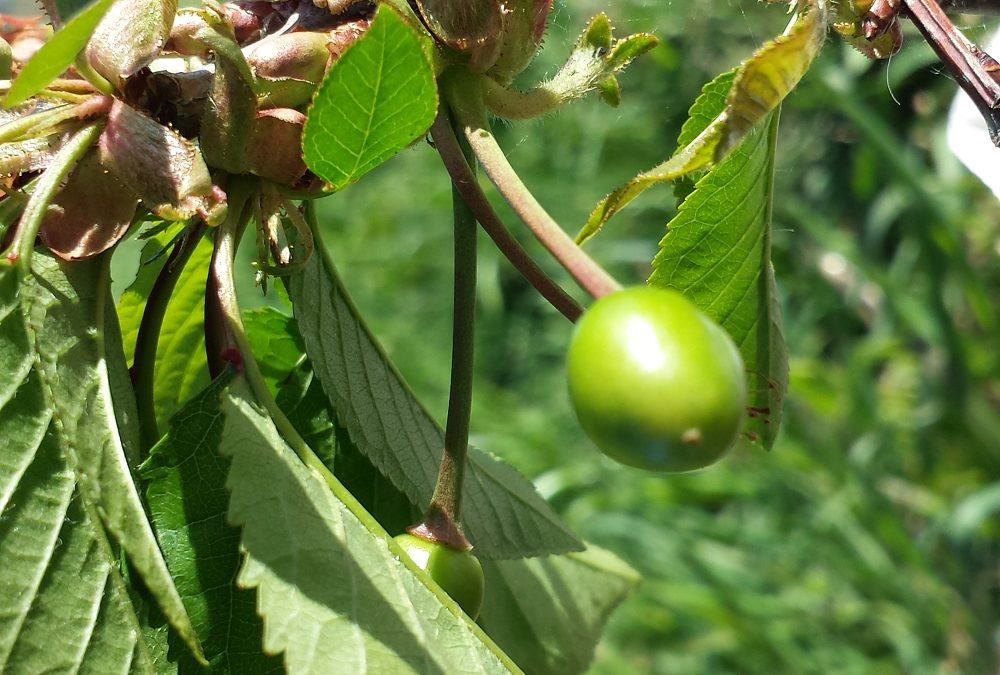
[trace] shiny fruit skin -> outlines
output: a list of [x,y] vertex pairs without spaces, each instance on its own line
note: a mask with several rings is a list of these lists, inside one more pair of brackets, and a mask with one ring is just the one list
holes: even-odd
[[421,569],[425,570],[429,575],[474,621],[477,617],[482,606],[485,588],[485,580],[480,562],[471,552],[458,550],[442,543],[434,542],[409,534],[402,534],[395,537],[397,543]]
[[745,369],[738,350],[726,332],[677,291],[651,287],[634,287],[609,294],[596,301],[579,320],[568,349],[567,374],[570,397],[583,430],[604,454],[623,464],[654,471],[683,472],[704,468],[721,458],[737,438],[745,415],[747,394]]

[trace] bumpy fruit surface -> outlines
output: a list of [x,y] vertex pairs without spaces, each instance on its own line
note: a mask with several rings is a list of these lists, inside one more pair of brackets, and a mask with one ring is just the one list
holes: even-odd
[[579,320],[568,350],[568,380],[570,397],[583,430],[607,456],[627,465],[654,471],[681,472],[704,468],[721,458],[737,438],[745,413],[747,392],[744,366],[738,350],[727,333],[678,292],[650,287],[638,287],[612,293],[595,302]]
[[394,539],[420,568],[424,569],[435,582],[474,620],[478,617],[483,602],[485,587],[484,576],[480,562],[472,553],[456,549],[442,543],[434,542],[409,534],[401,534]]

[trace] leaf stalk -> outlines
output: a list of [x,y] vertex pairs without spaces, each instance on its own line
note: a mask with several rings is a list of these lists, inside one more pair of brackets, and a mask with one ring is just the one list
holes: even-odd
[[492,133],[487,120],[481,79],[472,74],[454,71],[443,82],[444,93],[461,131],[484,170],[499,192],[540,242],[590,295],[597,298],[620,289],[621,285],[602,267],[580,248],[547,212],[523,183],[507,159]]
[[499,250],[515,268],[550,304],[572,322],[576,321],[583,311],[579,304],[570,296],[530,258],[524,249],[509,232],[489,202],[478,182],[472,167],[461,150],[452,125],[446,113],[441,111],[431,129],[431,134],[437,150],[453,182],[453,187],[460,195]]
[[174,247],[154,283],[146,303],[137,333],[133,361],[129,370],[138,407],[141,445],[143,456],[161,438],[155,412],[155,367],[159,338],[169,302],[175,288],[186,265],[201,239],[205,226],[201,220],[187,228]]

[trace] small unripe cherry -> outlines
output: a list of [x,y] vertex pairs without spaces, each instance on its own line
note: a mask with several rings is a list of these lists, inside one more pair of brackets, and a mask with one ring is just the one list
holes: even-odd
[[435,542],[407,533],[396,536],[395,540],[416,564],[422,569],[474,620],[478,617],[483,603],[485,587],[485,580],[480,562],[470,551],[460,550],[440,542]]

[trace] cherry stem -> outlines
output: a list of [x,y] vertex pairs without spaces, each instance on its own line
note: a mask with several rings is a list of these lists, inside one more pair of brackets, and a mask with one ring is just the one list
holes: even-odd
[[[280,435],[306,466],[317,472],[331,490],[342,499],[343,488],[326,466],[305,442],[277,404],[269,390],[265,379],[253,354],[242,318],[236,292],[233,266],[239,240],[252,212],[250,205],[253,193],[259,188],[258,182],[244,177],[233,177],[231,185],[227,185],[229,208],[227,217],[217,230],[210,275],[213,281],[210,285],[212,304],[217,308],[224,330],[220,333],[221,361],[238,366],[256,400],[267,412]],[[206,308],[211,299],[206,295]]]
[[457,191],[500,251],[522,276],[556,309],[572,322],[576,321],[583,311],[579,304],[570,296],[537,265],[509,232],[492,207],[477,180],[472,167],[463,153],[446,113],[442,109],[430,131],[436,148],[453,182],[453,189]]
[[510,164],[489,128],[480,77],[474,74],[454,71],[445,80],[445,95],[461,131],[484,170],[499,192],[540,242],[590,295],[597,298],[620,289],[621,285],[577,245],[545,210],[523,183]]
[[160,334],[170,298],[186,265],[201,239],[205,225],[199,221],[184,232],[172,250],[154,283],[146,303],[137,333],[133,361],[129,371],[136,397],[143,457],[159,439],[160,435],[155,412],[155,365]]
[[452,358],[448,413],[444,438],[444,448],[436,484],[424,521],[419,525],[410,529],[413,533],[440,541],[458,549],[467,550],[471,547],[461,531],[460,520],[462,490],[465,473],[472,402],[472,385],[474,365],[474,350],[477,264],[477,221],[454,183],[452,188],[454,232],[454,280]]

